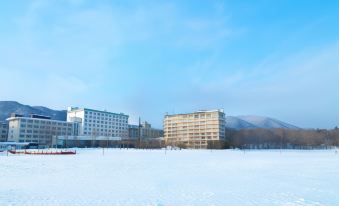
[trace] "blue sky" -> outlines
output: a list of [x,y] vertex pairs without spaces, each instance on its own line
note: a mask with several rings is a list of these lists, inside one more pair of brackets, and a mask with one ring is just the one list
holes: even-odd
[[163,115],[167,112],[172,113],[189,112],[201,109],[224,108],[226,115],[241,115],[252,114],[273,117],[303,127],[332,128],[339,125],[339,1],[294,1],[290,0],[234,1],[194,0],[152,1],[134,0],[130,1],[48,0],[13,0],[2,2],[0,6],[0,54],[1,100],[13,100],[32,105],[42,105],[57,109],[64,109],[71,105],[127,113],[133,123],[140,116],[157,127],[161,127]]

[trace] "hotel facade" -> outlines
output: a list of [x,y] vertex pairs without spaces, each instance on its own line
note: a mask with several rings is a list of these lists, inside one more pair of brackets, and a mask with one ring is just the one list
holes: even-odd
[[85,108],[69,107],[67,114],[67,122],[74,122],[78,123],[79,127],[79,136],[90,136],[95,137],[99,136],[110,137],[120,137],[123,139],[128,138],[128,120],[129,116],[122,113],[115,113]]
[[209,141],[216,140],[225,140],[225,115],[223,110],[211,110],[207,111],[203,111],[198,111],[193,113],[181,114],[169,115],[165,115],[163,125],[164,123],[164,137],[166,144],[175,146],[178,145],[184,145],[189,148],[207,148]]
[[7,122],[0,122],[0,142],[6,142],[8,137],[8,126]]
[[74,135],[77,130],[74,123],[70,122],[63,121],[53,120],[49,117],[45,116],[32,114],[28,117],[24,117],[23,115],[13,114],[7,119],[9,127],[8,130],[8,142],[23,142],[36,143],[40,145],[51,146],[52,144],[52,138],[59,135],[68,136]]

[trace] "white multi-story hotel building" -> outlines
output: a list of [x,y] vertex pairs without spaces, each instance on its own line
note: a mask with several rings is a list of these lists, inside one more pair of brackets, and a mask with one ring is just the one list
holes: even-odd
[[79,135],[82,136],[94,136],[92,137],[98,136],[115,137],[128,138],[128,120],[129,116],[122,113],[114,113],[84,108],[75,108],[71,107],[68,108],[67,119],[68,122],[78,122],[80,126],[79,129]]
[[75,123],[63,121],[53,120],[48,117],[40,115],[35,115],[33,114],[28,117],[25,117],[21,115],[13,114],[7,120],[9,125],[8,134],[8,141],[13,142],[25,142],[36,143],[40,145],[46,145],[51,146],[53,137],[62,135],[65,136],[70,136],[77,132],[76,131]]
[[200,111],[192,113],[185,114],[165,115],[164,122],[164,137],[167,144],[171,144],[175,145],[182,144],[188,147],[193,148],[207,148],[208,141],[215,140],[221,140],[225,139],[225,113],[221,110],[213,110],[209,111]]

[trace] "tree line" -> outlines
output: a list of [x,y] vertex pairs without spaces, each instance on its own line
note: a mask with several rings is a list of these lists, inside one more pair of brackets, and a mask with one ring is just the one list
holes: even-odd
[[226,129],[226,142],[225,146],[230,148],[257,149],[319,149],[324,149],[339,146],[339,129],[337,128],[331,130],[321,129],[269,129],[258,128],[254,129],[241,129],[243,130]]
[[[265,129],[261,128],[237,130],[228,128],[226,131],[226,140],[218,140],[208,141],[207,149],[226,149],[230,148],[249,149],[329,149],[335,147],[339,147],[339,129],[335,128],[330,130],[322,129]],[[95,145],[89,141],[84,145],[80,145],[79,142],[73,142],[71,141],[67,142],[67,146],[86,147],[109,147],[128,148],[151,149],[157,149],[169,146],[174,146],[180,148],[187,148],[187,146],[181,142],[166,144],[165,140],[149,139],[125,139],[127,140],[113,141],[108,141],[104,140],[100,141],[95,141]]]

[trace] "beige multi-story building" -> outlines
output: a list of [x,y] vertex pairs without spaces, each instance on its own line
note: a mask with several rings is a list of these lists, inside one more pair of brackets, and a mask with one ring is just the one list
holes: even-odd
[[165,115],[164,122],[164,137],[167,144],[172,145],[184,145],[190,148],[207,148],[208,141],[215,140],[221,140],[225,139],[225,115],[223,110],[211,110],[207,111],[199,111],[192,113],[185,114]]

